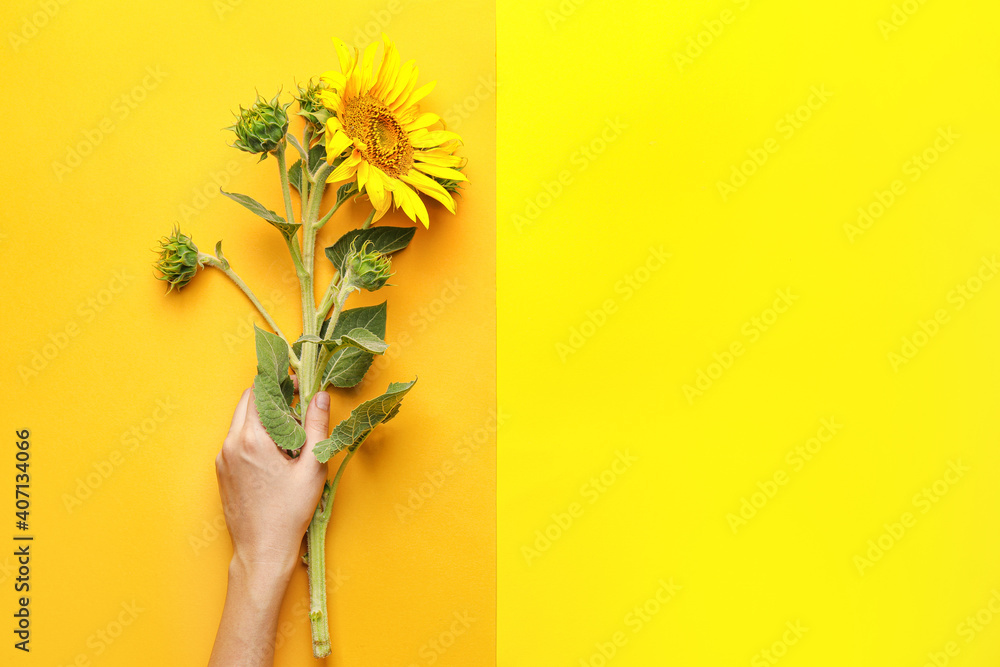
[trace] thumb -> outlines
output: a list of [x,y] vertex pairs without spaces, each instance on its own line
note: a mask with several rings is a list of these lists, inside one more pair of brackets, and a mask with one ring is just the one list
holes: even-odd
[[319,465],[312,452],[313,446],[320,441],[328,437],[329,431],[329,421],[330,395],[324,391],[317,391],[308,407],[303,425],[306,435],[306,440],[302,456]]

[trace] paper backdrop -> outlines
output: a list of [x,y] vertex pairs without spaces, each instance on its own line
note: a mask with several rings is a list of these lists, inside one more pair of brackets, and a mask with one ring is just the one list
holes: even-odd
[[855,0],[821,3],[775,0],[680,2],[498,2],[499,125],[498,272],[499,403],[510,417],[498,433],[499,665],[647,666],[996,665],[1000,660],[1000,275],[1000,125],[1000,56],[997,3],[978,1]]
[[[422,106],[443,116],[464,137],[470,183],[454,217],[435,203],[430,223],[393,262],[395,286],[348,302],[358,305],[388,299],[388,352],[357,391],[334,393],[332,420],[344,419],[354,405],[384,391],[389,382],[420,378],[395,420],[377,430],[348,467],[339,489],[327,540],[332,649],[329,665],[490,665],[495,654],[495,462],[494,193],[495,82],[492,3],[401,0],[365,3],[258,2],[230,0],[162,3],[8,2],[2,11],[4,122],[8,158],[0,166],[6,194],[0,256],[3,268],[4,376],[2,392],[5,444],[3,548],[0,557],[3,628],[2,664],[75,665],[205,665],[224,600],[230,544],[221,513],[213,464],[239,395],[255,376],[253,323],[263,324],[243,295],[217,270],[199,275],[181,294],[167,294],[152,272],[156,240],[177,224],[208,253],[221,238],[228,258],[286,331],[300,332],[298,289],[284,243],[274,229],[219,193],[219,188],[251,194],[273,210],[282,210],[275,163],[230,148],[232,110],[282,89],[288,101],[297,83],[339,66],[331,35],[362,47],[386,30],[406,59],[417,59],[422,81],[439,81]],[[13,650],[14,577],[14,430],[31,430],[31,654]],[[312,665],[304,567],[292,580],[281,614],[277,665]],[[344,207],[321,233],[324,246],[363,221],[366,203]],[[401,211],[382,223],[410,225]]]

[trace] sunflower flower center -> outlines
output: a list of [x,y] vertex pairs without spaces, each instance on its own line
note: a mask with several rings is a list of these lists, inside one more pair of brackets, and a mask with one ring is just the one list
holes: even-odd
[[347,135],[363,144],[362,153],[365,159],[391,177],[396,178],[409,171],[413,163],[413,148],[407,140],[407,134],[393,113],[383,104],[373,97],[366,95],[350,100],[345,106],[341,123]]

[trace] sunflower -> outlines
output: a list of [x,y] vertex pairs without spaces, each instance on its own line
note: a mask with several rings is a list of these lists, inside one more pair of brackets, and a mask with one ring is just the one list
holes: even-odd
[[328,86],[319,93],[320,99],[332,115],[327,121],[325,134],[327,159],[332,163],[346,151],[351,149],[326,180],[330,183],[356,179],[359,192],[367,193],[375,209],[374,221],[380,219],[394,202],[410,219],[428,226],[428,212],[418,193],[434,198],[455,214],[455,200],[441,182],[468,180],[460,170],[466,161],[454,154],[462,140],[456,133],[434,128],[442,121],[434,113],[421,113],[417,103],[432,91],[435,81],[416,88],[418,69],[412,60],[400,65],[400,56],[393,42],[383,33],[382,57],[376,57],[378,42],[371,43],[360,58],[357,48],[352,54],[342,40],[333,38],[342,71],[328,71],[320,78]]

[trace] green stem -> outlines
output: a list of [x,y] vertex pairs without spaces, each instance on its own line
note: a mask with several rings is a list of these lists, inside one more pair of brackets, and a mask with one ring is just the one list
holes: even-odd
[[331,517],[334,498],[346,466],[357,450],[356,447],[349,450],[342,460],[332,483],[327,483],[320,502],[315,511],[307,532],[308,574],[310,597],[310,617],[314,656],[318,659],[330,655],[330,640],[326,584],[325,551],[327,530]]
[[331,488],[328,482],[325,488],[320,502],[314,512],[313,518],[307,531],[307,563],[310,604],[310,622],[314,657],[323,658],[330,655],[331,645],[327,613],[325,551],[326,534],[329,521],[324,508],[331,504],[330,492]]
[[[249,287],[231,268],[228,262],[223,262],[212,256],[199,253],[199,261],[203,264],[217,268],[230,278],[235,285],[241,289],[264,318],[268,324],[274,331],[281,338],[291,347],[288,340],[266,309],[260,302]],[[293,363],[299,363],[296,358]]]
[[287,142],[283,139],[279,144],[275,152],[279,168],[279,172],[287,219],[289,223],[295,223],[291,200],[290,187],[286,164],[285,153]]
[[331,515],[333,501],[343,473],[348,463],[358,449],[358,447],[354,447],[349,449],[342,461],[331,485],[329,497],[328,501],[325,506],[324,513],[324,519],[328,522]]
[[339,208],[343,203],[343,201],[337,201],[331,208],[324,217],[317,222],[317,229],[321,229],[332,216]]
[[[330,317],[330,321],[327,327],[325,339],[332,339],[333,333],[338,321],[344,305],[353,288],[349,287],[350,269],[348,269],[345,274],[344,279],[341,283],[334,302]],[[323,347],[319,354],[319,366],[321,374],[324,371],[334,351],[332,347]]]
[[320,302],[316,315],[317,319],[317,324],[321,325],[326,318],[338,295],[340,290],[339,271],[335,271],[327,290]]
[[[325,541],[331,514],[333,498],[346,464],[353,454],[352,450],[344,458],[332,484],[328,484],[307,531],[308,571],[310,598],[310,617],[314,657],[321,658],[330,655],[330,639],[326,587]],[[327,302],[333,283],[337,281],[336,274],[320,305],[318,317],[314,289],[315,244],[318,231],[332,215],[332,211],[319,222],[318,213],[326,186],[326,178],[333,169],[328,165],[322,166],[314,177],[306,166],[303,172],[303,182],[308,181],[307,192],[303,199],[302,227],[303,231],[302,264],[304,271],[302,286],[303,329],[305,334],[315,334],[319,331],[329,306]],[[329,357],[316,343],[303,343],[302,360],[299,377],[301,415],[304,420],[306,408],[322,383],[322,374]],[[348,291],[338,286],[334,305],[338,308],[332,317],[337,319]],[[331,319],[329,332],[336,324],[336,319]]]
[[309,130],[309,125],[307,122],[303,130],[303,140],[306,153],[301,160],[300,179],[300,217],[304,220],[306,216],[308,202],[311,186],[311,182],[308,176],[308,159],[309,143],[311,140],[311,134]]
[[370,213],[365,221],[360,229],[368,229],[371,225],[376,211],[373,209],[371,213]]
[[[303,263],[305,270],[301,293],[303,320],[303,333],[307,335],[315,335],[318,331],[315,319],[315,300],[313,284],[313,268],[315,233],[307,221],[303,226],[304,234]],[[300,416],[304,421],[306,409],[317,389],[319,371],[317,366],[318,346],[314,343],[303,343],[302,350],[302,361],[299,374]]]
[[[325,189],[325,179],[328,172],[324,166],[320,171],[321,179],[317,178],[309,188],[302,220],[303,239],[302,256],[303,273],[302,290],[303,333],[314,335],[318,333],[321,322],[317,322],[314,285],[315,244],[319,227],[316,222],[318,209]],[[314,394],[320,389],[322,367],[318,365],[319,350],[315,343],[304,343],[302,349],[302,362],[299,380],[301,417],[305,419],[305,411]],[[303,174],[303,180],[313,180],[306,164]]]

